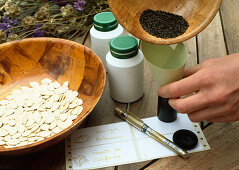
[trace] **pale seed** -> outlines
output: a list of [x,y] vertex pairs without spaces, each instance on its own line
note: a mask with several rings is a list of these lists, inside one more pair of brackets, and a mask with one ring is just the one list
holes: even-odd
[[0,136],[6,136],[8,133],[9,132],[1,128],[0,131]]

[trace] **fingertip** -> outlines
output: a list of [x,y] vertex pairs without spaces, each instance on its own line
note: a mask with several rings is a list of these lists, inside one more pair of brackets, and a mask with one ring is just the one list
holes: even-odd
[[170,99],[169,101],[169,105],[178,112],[181,113],[186,113],[186,109],[184,105],[181,101],[183,100],[180,99]]
[[170,99],[169,101],[169,105],[180,113],[186,113],[187,109],[183,102],[182,103],[182,99]]
[[168,87],[164,86],[157,89],[157,94],[162,97],[165,98],[169,98],[169,94],[167,92],[167,88]]
[[196,120],[198,119],[191,113],[187,113],[188,117],[190,120],[190,121],[195,122],[195,123],[199,121],[200,120]]
[[160,97],[161,95],[160,96],[161,93],[161,87],[157,89],[157,93]]
[[176,99],[169,99],[168,102],[171,107],[174,107]]
[[162,92],[161,88],[158,88],[157,90],[157,94],[162,97],[161,90]]

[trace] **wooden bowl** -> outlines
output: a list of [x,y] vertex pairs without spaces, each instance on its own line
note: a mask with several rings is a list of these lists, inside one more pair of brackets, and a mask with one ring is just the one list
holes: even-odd
[[45,78],[49,78],[53,80],[57,80],[60,84],[66,81],[69,81],[69,88],[79,92],[79,96],[83,101],[83,111],[73,123],[71,126],[57,134],[46,139],[35,143],[24,146],[11,148],[5,148],[0,145],[0,154],[23,154],[33,152],[35,152],[53,145],[62,140],[80,125],[89,114],[97,103],[101,96],[105,85],[106,75],[104,67],[102,62],[96,54],[86,47],[82,45],[72,41],[54,38],[31,38],[23,40],[11,42],[0,45],[0,100],[9,95],[12,90],[18,89],[22,86],[29,85],[29,82],[34,81],[40,81]]
[[[177,43],[182,42],[196,35],[202,31],[212,20],[216,14],[220,6],[222,0],[108,0],[108,3],[114,15],[118,21],[125,29],[136,37],[144,41],[155,44],[173,44]],[[142,12],[147,9],[150,9],[155,11],[160,10],[167,12],[169,12],[183,16],[189,23],[189,27],[185,33],[175,38],[171,38],[167,39],[159,38],[151,35],[143,29],[139,21],[140,16]]]

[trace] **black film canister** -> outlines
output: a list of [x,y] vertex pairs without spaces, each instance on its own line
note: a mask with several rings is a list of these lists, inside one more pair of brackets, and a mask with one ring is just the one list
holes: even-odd
[[166,98],[163,98],[159,96],[158,97],[158,107],[157,114],[159,115],[157,115],[160,121],[161,120],[163,122],[169,123],[175,121],[177,118],[177,111],[172,108],[169,104],[168,101],[170,99]]

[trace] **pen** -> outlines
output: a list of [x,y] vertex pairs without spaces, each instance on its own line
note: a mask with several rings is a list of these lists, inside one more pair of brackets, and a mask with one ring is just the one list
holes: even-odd
[[188,152],[180,147],[176,145],[176,144],[169,140],[167,138],[160,134],[156,131],[151,128],[146,124],[139,118],[137,116],[130,112],[126,110],[116,107],[115,106],[114,112],[115,110],[115,114],[123,119],[133,126],[140,130],[141,131],[145,133],[168,148],[175,152],[179,155],[183,157],[187,157],[188,156]]

